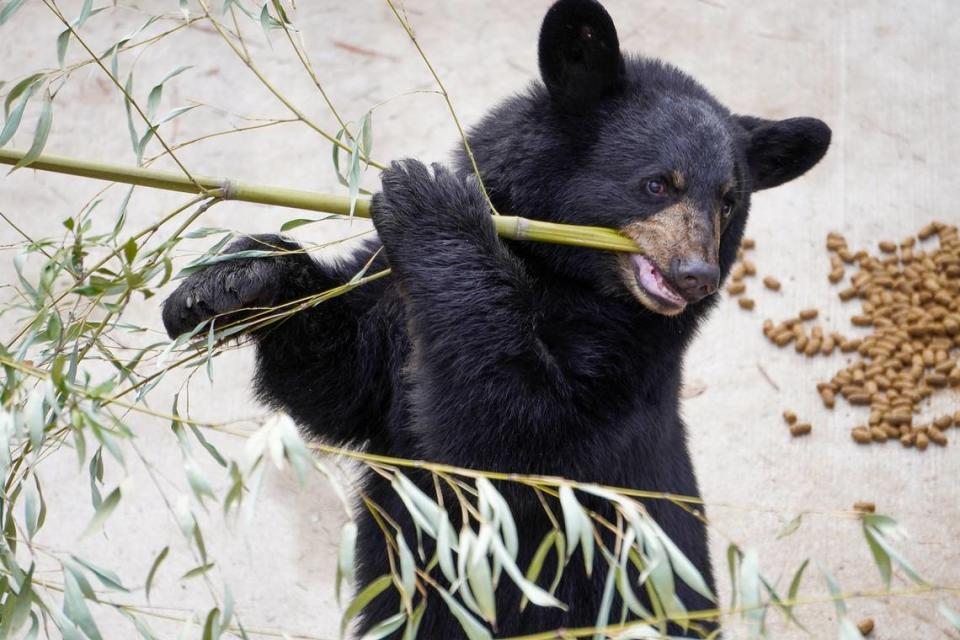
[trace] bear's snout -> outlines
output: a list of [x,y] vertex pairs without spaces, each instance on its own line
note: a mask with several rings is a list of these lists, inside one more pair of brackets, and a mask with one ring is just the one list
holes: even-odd
[[713,293],[718,289],[720,277],[720,270],[718,264],[709,262],[697,256],[678,258],[672,259],[671,270],[672,279],[680,293],[690,302],[695,302]]

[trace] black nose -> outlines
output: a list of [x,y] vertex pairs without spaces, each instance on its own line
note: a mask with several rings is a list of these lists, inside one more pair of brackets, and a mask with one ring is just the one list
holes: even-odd
[[674,282],[684,297],[691,301],[696,301],[716,291],[718,287],[720,274],[719,266],[697,258],[678,258],[673,261],[672,268],[672,274]]

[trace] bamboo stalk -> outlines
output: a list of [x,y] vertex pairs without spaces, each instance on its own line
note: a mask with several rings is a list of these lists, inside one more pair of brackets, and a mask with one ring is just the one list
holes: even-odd
[[[33,169],[172,191],[195,194],[219,189],[224,199],[314,211],[346,216],[350,214],[350,198],[345,196],[254,184],[216,177],[193,175],[191,179],[180,173],[102,163],[61,156],[42,154],[28,166]],[[506,239],[551,243],[605,250],[636,253],[641,251],[634,242],[613,229],[552,223],[514,216],[492,216],[498,234]],[[0,148],[0,164],[14,165],[26,155],[24,151]],[[370,199],[358,198],[353,215],[370,218]]]

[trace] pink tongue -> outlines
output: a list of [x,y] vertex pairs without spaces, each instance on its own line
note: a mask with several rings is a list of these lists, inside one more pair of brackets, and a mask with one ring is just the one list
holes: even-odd
[[650,261],[641,255],[637,254],[633,254],[631,258],[638,274],[641,286],[649,292],[665,300],[678,304],[685,304],[685,300],[681,297],[664,281],[661,273]]

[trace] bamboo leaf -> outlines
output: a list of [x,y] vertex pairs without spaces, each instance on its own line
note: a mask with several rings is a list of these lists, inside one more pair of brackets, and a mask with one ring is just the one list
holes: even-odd
[[539,587],[533,581],[529,580],[522,574],[508,551],[498,538],[493,538],[493,545],[494,552],[500,560],[507,574],[520,589],[524,598],[538,606],[545,607],[554,607],[566,610],[566,606],[552,595]]
[[379,640],[391,634],[406,622],[407,618],[407,613],[402,611],[380,622],[370,629],[367,633],[362,636],[361,640]]
[[842,593],[838,584],[832,575],[827,571],[821,567],[821,570],[823,574],[836,609],[838,617],[843,618],[846,616],[847,612],[845,601],[842,597]]
[[938,611],[953,625],[956,630],[960,631],[960,614],[946,606],[945,604],[941,604],[938,608]]
[[23,4],[24,0],[9,0],[0,11],[0,25],[2,25],[13,16],[13,15]]
[[453,560],[452,551],[456,546],[456,541],[451,524],[445,513],[439,520],[437,527],[437,553],[439,565],[443,574],[450,583],[455,582],[457,575]]
[[117,591],[130,592],[127,588],[123,586],[120,577],[113,571],[99,567],[88,561],[73,555],[69,556],[76,562],[92,572],[98,579],[104,587]]
[[86,598],[80,587],[78,576],[65,565],[63,573],[64,579],[64,590],[63,595],[64,599],[63,612],[64,616],[82,630],[85,635],[91,640],[102,640],[100,633],[86,604]]
[[51,126],[52,122],[52,105],[53,97],[48,88],[45,94],[38,123],[34,133],[34,138],[31,146],[22,159],[11,169],[11,173],[17,169],[30,165],[40,154],[46,144]]
[[4,99],[4,117],[8,118],[10,114],[11,104],[25,93],[35,88],[39,81],[44,77],[43,73],[35,73],[22,79],[13,86]]
[[403,600],[409,603],[411,602],[414,594],[416,581],[416,567],[414,557],[407,544],[402,534],[398,532],[396,538],[399,553],[400,569],[400,578],[401,596]]
[[147,601],[149,602],[153,581],[160,566],[166,558],[169,552],[169,546],[165,546],[160,552],[154,560],[147,575],[145,583],[145,593]]
[[200,429],[198,429],[196,425],[190,424],[189,426],[192,432],[200,444],[219,465],[225,468],[228,466],[226,461],[218,449],[209,442],[203,435]]
[[121,496],[120,488],[117,487],[103,500],[96,510],[94,516],[80,537],[83,538],[87,536],[91,533],[100,529],[119,503]]
[[39,514],[40,510],[39,501],[40,500],[33,482],[27,480],[24,492],[24,519],[28,535],[28,539],[32,540],[39,527]]
[[685,555],[655,521],[649,519],[648,524],[656,532],[659,539],[667,552],[674,571],[686,584],[709,600],[716,602],[716,598],[711,591],[702,575]]
[[214,567],[216,563],[208,562],[193,568],[182,575],[180,580],[185,580],[200,576],[206,573]]
[[[524,577],[529,582],[535,584],[541,573],[548,554],[555,546],[555,541],[559,532],[553,529],[545,535],[533,556]],[[525,595],[522,599],[520,605],[520,611],[523,611],[527,605],[528,599]],[[562,565],[563,561],[563,557],[558,557],[557,562]]]
[[879,543],[876,538],[873,530],[867,526],[863,526],[863,532],[869,548],[886,587],[889,588],[892,576],[892,571],[890,557],[886,551]]
[[[788,591],[788,599],[791,603],[795,600],[798,593],[802,577],[805,570],[809,563],[809,559],[805,559],[792,578]],[[789,604],[788,610],[792,611],[793,604]]]
[[416,640],[418,633],[420,624],[426,609],[427,601],[426,599],[422,599],[420,603],[416,608],[413,613],[407,621],[407,625],[403,635],[402,640]]
[[341,535],[338,553],[338,561],[335,582],[335,594],[338,604],[340,599],[341,584],[342,580],[346,580],[348,584],[354,584],[354,568],[357,533],[357,526],[354,521],[349,521],[341,528]]
[[[595,624],[595,628],[602,629],[608,625],[610,612],[613,602],[614,591],[616,572],[616,566],[610,563],[605,581],[604,586]],[[599,632],[593,635],[593,640],[605,640],[607,634]]]
[[371,602],[393,584],[392,575],[384,575],[369,583],[357,594],[344,613],[341,620],[340,637],[342,638],[351,620]]
[[785,525],[777,535],[776,538],[778,540],[790,536],[798,530],[801,524],[802,518],[802,514],[799,514]]
[[744,610],[744,614],[750,622],[750,628],[755,636],[759,631],[759,623],[763,614],[761,603],[761,586],[758,557],[755,550],[749,549],[744,554],[740,564],[739,581],[739,590],[741,606]]
[[61,69],[64,67],[64,61],[71,34],[71,29],[66,29],[58,35],[56,42],[58,65]]
[[468,639],[469,640],[492,640],[492,637],[487,629],[462,606],[456,600],[452,595],[443,589],[438,589],[439,592],[445,603],[460,624]]

